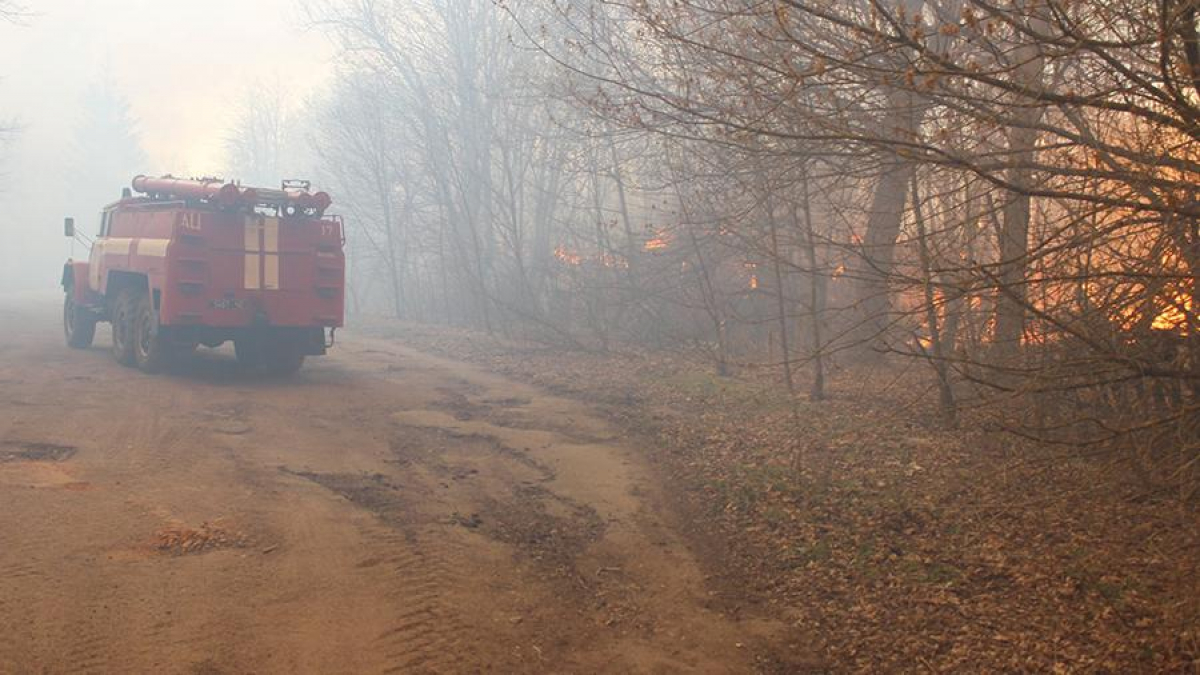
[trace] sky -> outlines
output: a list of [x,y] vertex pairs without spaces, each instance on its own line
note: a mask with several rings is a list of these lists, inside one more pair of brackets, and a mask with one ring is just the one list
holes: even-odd
[[[65,173],[81,113],[78,106],[86,90],[106,82],[127,96],[147,158],[146,174],[218,175],[224,172],[223,140],[239,100],[259,83],[273,82],[298,104],[328,85],[335,50],[325,37],[304,27],[298,0],[20,0],[30,14],[19,26],[0,23],[0,121],[15,121],[20,131],[0,153],[0,283],[5,288],[44,287],[47,278],[56,281],[63,259],[73,251],[61,234],[62,217],[72,215],[88,223],[91,214],[62,213],[71,191]],[[115,198],[132,176],[96,177]],[[76,244],[74,255],[86,256]]]

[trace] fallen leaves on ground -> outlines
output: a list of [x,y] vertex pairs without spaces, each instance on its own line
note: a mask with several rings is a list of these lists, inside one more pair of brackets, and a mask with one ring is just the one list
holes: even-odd
[[249,541],[246,535],[228,529],[216,522],[205,522],[194,528],[181,524],[172,524],[158,531],[155,536],[154,548],[161,554],[176,556],[205,553],[217,549],[248,546]]
[[943,430],[923,396],[922,374],[895,368],[843,369],[832,376],[828,401],[799,401],[793,411],[775,373],[752,371],[730,378],[713,376],[705,365],[680,355],[647,353],[597,354],[512,342],[462,330],[378,320],[371,329],[421,349],[468,361],[560,394],[588,400],[644,440],[645,451],[671,484],[716,584],[723,583],[734,609],[786,618],[824,654],[826,662],[814,668],[835,671],[1195,672],[1200,656],[1200,522],[1194,505],[1145,492],[1112,458],[1097,459],[1042,448],[997,432],[974,431],[968,418],[959,430]]

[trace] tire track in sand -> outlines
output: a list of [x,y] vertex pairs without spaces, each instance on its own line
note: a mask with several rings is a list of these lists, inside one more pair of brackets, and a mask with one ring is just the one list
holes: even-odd
[[469,584],[469,575],[461,563],[475,558],[470,545],[440,528],[420,507],[412,495],[422,493],[425,486],[416,485],[413,476],[400,477],[401,483],[379,474],[321,474],[304,472],[293,474],[319,485],[371,514],[374,520],[362,528],[362,534],[379,554],[363,562],[363,566],[386,569],[388,575],[384,601],[395,610],[386,620],[385,626],[372,640],[379,673],[437,672],[459,672],[481,662],[472,646],[476,628],[464,618],[462,607],[456,600],[455,591]]

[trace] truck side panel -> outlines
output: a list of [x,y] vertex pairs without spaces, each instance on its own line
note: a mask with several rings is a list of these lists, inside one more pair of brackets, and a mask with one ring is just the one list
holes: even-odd
[[98,240],[93,248],[90,269],[90,286],[107,295],[111,272],[128,272],[145,276],[152,290],[160,290],[165,282],[166,263],[176,211],[160,208],[132,209],[112,212],[108,226],[108,235]]
[[133,243],[132,237],[106,237],[96,241],[92,249],[89,266],[89,285],[103,295],[108,293],[108,286],[109,272],[113,270],[121,271],[128,270],[130,253]]

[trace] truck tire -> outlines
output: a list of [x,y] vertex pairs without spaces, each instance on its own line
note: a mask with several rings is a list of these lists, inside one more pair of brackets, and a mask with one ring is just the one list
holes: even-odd
[[235,355],[239,364],[248,369],[255,370],[260,369],[271,376],[292,376],[301,369],[305,360],[305,356],[299,347],[288,342],[273,343],[254,338],[247,338],[234,341]]
[[266,351],[262,356],[262,364],[268,374],[273,376],[288,377],[297,373],[302,367],[306,356],[296,347],[292,345],[280,345],[275,349]]
[[142,293],[138,299],[134,316],[133,345],[135,361],[139,369],[148,373],[155,373],[160,371],[169,363],[171,355],[171,346],[160,328],[158,313],[154,307],[149,293]]
[[253,338],[234,339],[234,349],[237,362],[243,367],[249,369],[256,369],[262,364],[264,351],[262,347],[261,341]]
[[126,288],[119,291],[113,305],[111,318],[112,336],[112,353],[116,361],[124,366],[131,367],[136,366],[136,359],[134,351],[135,333],[135,321],[138,294],[131,288]]
[[67,345],[72,348],[79,349],[89,348],[93,344],[97,321],[95,315],[84,307],[80,307],[75,303],[73,285],[68,285],[65,290],[64,311],[64,332]]

